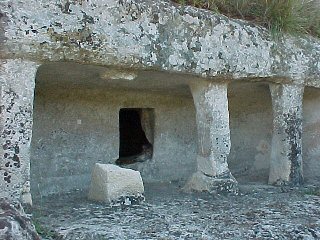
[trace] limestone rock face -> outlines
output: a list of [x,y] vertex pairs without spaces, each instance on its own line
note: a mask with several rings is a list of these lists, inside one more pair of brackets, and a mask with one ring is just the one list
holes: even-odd
[[0,199],[0,239],[13,240],[40,240],[40,238],[36,232],[34,227],[31,221],[25,214],[20,204],[9,203],[9,202],[3,199]]
[[[269,77],[278,77],[278,81],[287,81],[289,77],[297,84],[305,83],[319,87],[318,79],[320,72],[319,58],[320,49],[319,40],[312,37],[293,37],[285,35],[281,40],[272,40],[271,34],[265,29],[242,20],[235,20],[201,9],[176,5],[169,1],[135,0],[100,0],[90,1],[76,0],[70,1],[30,0],[26,1],[0,1],[0,29],[4,36],[0,36],[0,53],[6,58],[21,58],[36,62],[53,61],[71,61],[104,65],[108,65],[158,69],[168,71],[190,73],[204,77],[225,76],[240,80],[244,77],[260,78]],[[125,79],[133,77],[126,74]]]
[[94,168],[92,174],[91,184],[88,197],[91,200],[99,201],[109,203],[119,202],[121,203],[130,204],[132,200],[135,201],[139,201],[143,199],[144,188],[143,183],[140,172],[130,169],[126,169],[110,164],[100,164],[96,163]]

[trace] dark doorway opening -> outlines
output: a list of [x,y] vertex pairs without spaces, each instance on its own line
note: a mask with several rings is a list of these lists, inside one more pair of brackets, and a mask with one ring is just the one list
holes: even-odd
[[[146,135],[145,130],[147,129],[143,129],[143,125],[145,126],[142,121],[142,117],[145,109],[136,109],[129,108],[125,109],[120,109],[119,116],[120,143],[119,152],[119,158],[115,163],[119,165],[131,164],[137,162],[142,162],[152,158],[152,151],[153,147]],[[150,110],[149,108],[145,110]]]

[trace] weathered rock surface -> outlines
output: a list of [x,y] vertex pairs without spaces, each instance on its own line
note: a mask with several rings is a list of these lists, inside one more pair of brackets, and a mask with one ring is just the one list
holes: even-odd
[[72,239],[94,240],[117,239],[121,240],[130,239],[171,239],[204,239],[208,240],[215,239],[232,239],[236,240],[243,239],[292,239],[296,240],[301,239],[307,240],[320,239],[320,198],[316,189],[308,188],[290,189],[259,185],[252,185],[240,186],[241,195],[213,195],[204,193],[186,194],[180,191],[174,184],[170,185],[146,185],[146,202],[141,205],[126,207],[118,207],[114,208],[99,204],[88,203],[84,197],[77,193],[63,196],[43,199],[41,206],[37,205],[37,212],[41,213],[38,220],[56,232],[61,239],[74,240]]
[[229,173],[222,175],[214,177],[203,174],[200,172],[195,172],[184,187],[185,192],[197,191],[202,192],[202,191],[216,194],[216,193],[220,194],[221,193],[228,193],[237,194],[238,192],[238,183],[231,173]]
[[289,78],[298,83],[304,82],[309,85],[319,86],[320,67],[319,63],[320,49],[319,40],[311,37],[304,38],[287,36],[279,40],[272,40],[271,34],[267,30],[242,20],[233,20],[221,15],[204,10],[191,7],[178,6],[167,1],[116,0],[74,1],[61,0],[56,2],[45,0],[41,1],[31,0],[27,1],[0,1],[1,17],[0,21],[4,34],[0,43],[1,54],[7,58],[15,58],[19,57],[35,61],[72,61],[105,65],[117,65],[141,68],[153,68],[170,71],[187,72],[206,77],[225,76],[240,79],[244,77],[277,77],[279,82]]
[[30,194],[30,147],[32,135],[33,117],[33,107],[35,78],[38,64],[31,62],[20,60],[6,60],[5,64],[1,65],[2,60],[0,60],[0,83],[1,101],[0,136],[0,143],[2,146],[0,149],[0,175],[4,177],[0,177],[0,197],[7,198],[27,204],[32,205],[32,200]]
[[[32,136],[33,100],[35,77],[39,65],[51,62],[72,62],[109,67],[97,74],[97,80],[106,82],[113,80],[118,83],[124,80],[133,82],[149,70],[156,70],[172,73],[188,74],[197,77],[191,80],[185,79],[179,87],[184,87],[191,82],[196,82],[203,77],[213,82],[222,80],[233,81],[241,81],[246,80],[320,87],[320,40],[310,36],[296,37],[286,35],[279,39],[274,39],[267,30],[245,21],[231,19],[205,10],[176,5],[169,1],[135,0],[95,0],[91,1],[77,0],[65,0],[51,1],[47,0],[11,1],[0,1],[0,75],[3,116],[0,120],[0,125],[3,126],[0,139],[2,160],[0,164],[0,187],[4,190],[1,196],[22,200],[30,205],[31,201],[29,192],[30,178],[30,144]],[[300,166],[300,158],[291,157],[291,169],[297,172],[289,179],[296,179],[301,171],[296,169]],[[220,159],[220,170],[225,173],[226,164],[227,148]],[[215,118],[222,114],[223,123],[227,123],[226,112],[220,111]],[[227,136],[225,143],[229,142],[228,133],[218,139],[219,143]],[[299,139],[297,128],[291,138]],[[286,152],[290,153],[290,146],[294,146],[293,141],[291,145],[286,144]],[[154,78],[148,76],[147,81],[156,82]],[[208,160],[201,163],[213,163]]]
[[230,152],[231,144],[230,135],[227,90],[227,83],[219,83],[219,84],[207,82],[201,82],[190,86],[196,109],[196,115],[198,135],[198,146],[197,167],[197,171],[188,182],[185,188],[199,191],[220,192],[218,191],[236,192],[236,188],[237,182],[232,175],[228,167],[227,158]]
[[0,199],[0,239],[9,240],[40,240],[40,238],[36,232],[34,227],[31,221],[25,214],[20,204],[16,203],[11,203],[4,199]]
[[140,173],[131,169],[127,169],[121,168],[115,165],[109,164],[96,164],[93,170],[91,184],[89,192],[88,198],[92,200],[105,202],[110,203],[118,202],[126,204],[131,204],[132,201],[139,201],[143,200],[144,187]]
[[303,116],[302,111],[303,101],[302,103],[304,89],[299,86],[289,86],[285,85],[270,85],[272,99],[273,111],[274,112],[272,145],[270,165],[269,183],[276,184],[287,184],[298,185],[303,183],[302,162],[302,128]]

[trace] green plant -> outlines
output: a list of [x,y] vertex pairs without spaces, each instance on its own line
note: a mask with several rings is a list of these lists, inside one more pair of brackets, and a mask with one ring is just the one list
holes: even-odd
[[36,232],[41,236],[45,238],[51,239],[55,239],[57,237],[55,233],[51,230],[50,230],[44,226],[38,221],[34,219],[33,222],[33,223],[35,227]]
[[282,32],[286,32],[292,34],[303,34],[308,33],[320,38],[320,2],[317,0],[173,0],[180,4],[191,5],[200,8],[208,9],[215,12],[219,12],[229,17],[243,19],[259,24],[269,29],[272,33],[277,34]]
[[305,189],[304,194],[308,195],[319,196],[320,196],[320,188],[311,188],[306,190]]

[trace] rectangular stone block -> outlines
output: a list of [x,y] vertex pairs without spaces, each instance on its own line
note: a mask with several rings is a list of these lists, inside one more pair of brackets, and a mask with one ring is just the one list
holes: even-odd
[[118,202],[127,204],[131,204],[132,200],[141,201],[139,200],[144,199],[143,195],[144,191],[144,187],[140,172],[131,169],[127,169],[119,167],[115,165],[109,164],[101,164],[97,163],[93,169],[91,183],[88,198],[92,200],[108,203],[113,203]]

